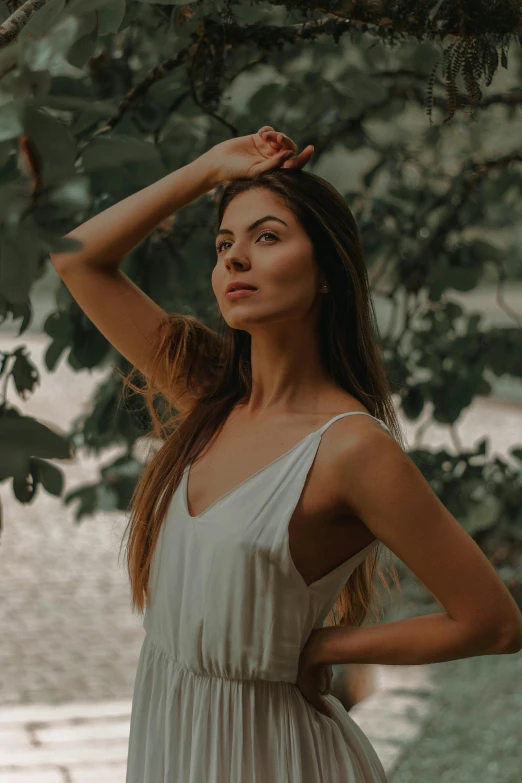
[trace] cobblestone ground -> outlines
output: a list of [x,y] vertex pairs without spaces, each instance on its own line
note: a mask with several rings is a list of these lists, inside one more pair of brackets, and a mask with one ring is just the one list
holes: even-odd
[[[10,482],[0,484],[4,526],[0,548],[0,625],[2,641],[0,648],[0,706],[36,702],[56,704],[73,700],[91,700],[128,697],[132,690],[135,667],[144,634],[141,617],[131,612],[124,548],[120,551],[120,544],[127,518],[123,512],[99,512],[94,517],[75,523],[73,506],[66,507],[62,500],[40,490],[29,505],[21,505],[14,496]],[[91,392],[106,372],[73,372],[63,360],[56,374],[42,374],[42,385],[25,404],[12,391],[8,399],[20,409],[44,421],[67,428],[88,400]],[[56,461],[64,471],[66,489],[96,480],[99,465],[110,461],[119,450],[105,452],[102,458],[85,456],[73,462]],[[26,343],[39,368],[47,340],[34,335],[17,339],[1,335],[0,348]]]
[[[0,485],[4,522],[0,551],[0,626],[2,642],[0,646],[0,706],[36,703],[58,704],[73,701],[126,699],[131,696],[139,651],[144,634],[141,617],[131,612],[124,552],[119,553],[120,542],[127,519],[123,513],[102,512],[78,525],[74,520],[74,509],[65,507],[62,500],[40,491],[30,505],[22,505],[15,499],[9,481]],[[103,373],[75,373],[62,361],[57,373],[42,376],[42,385],[25,404],[11,391],[10,401],[26,413],[65,427],[80,412]],[[464,447],[470,445],[487,434],[492,449],[504,455],[509,445],[522,442],[522,405],[497,399],[479,398],[463,415],[458,434]],[[65,473],[67,489],[96,478],[98,464],[107,462],[116,454],[116,449],[100,458],[84,457],[68,464],[59,462]],[[27,343],[39,367],[48,340],[37,335],[17,337],[0,335],[0,348],[6,349],[22,343]],[[424,432],[422,443],[430,448],[451,443],[446,427],[431,426]],[[406,437],[410,446],[414,446],[414,430],[405,423]]]

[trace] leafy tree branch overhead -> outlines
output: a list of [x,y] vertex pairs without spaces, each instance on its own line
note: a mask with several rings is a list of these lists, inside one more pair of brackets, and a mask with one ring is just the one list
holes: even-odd
[[[0,3],[0,309],[4,327],[18,328],[14,345],[0,352],[0,481],[9,481],[20,503],[38,502],[38,490],[62,495],[82,520],[102,507],[125,510],[142,467],[134,446],[151,424],[133,397],[122,406],[120,371],[130,369],[57,279],[55,309],[47,316],[45,366],[38,367],[21,338],[33,318],[33,284],[50,268],[49,253],[76,247],[66,234],[91,216],[184,165],[226,137],[251,133],[265,124],[285,129],[301,148],[314,144],[313,170],[331,180],[348,201],[358,220],[375,297],[388,308],[381,335],[390,377],[402,415],[413,421],[446,425],[455,449],[432,453],[418,445],[410,452],[445,504],[478,541],[519,598],[522,557],[521,449],[514,447],[510,463],[491,455],[487,436],[472,450],[463,449],[458,436],[458,419],[477,396],[491,394],[499,377],[522,380],[521,316],[509,302],[509,283],[522,280],[522,247],[519,230],[522,209],[520,3],[430,0],[394,2],[211,2],[155,4],[133,0],[8,0]],[[122,270],[166,311],[191,314],[212,326],[215,313],[209,275],[214,261],[212,222],[215,194],[210,193],[166,220],[122,262]],[[37,390],[42,374],[54,372],[62,359],[76,371],[105,366],[108,372],[87,412],[66,433],[23,415],[22,403]],[[97,482],[66,491],[59,462],[80,447],[100,453],[117,444],[122,453],[101,471]],[[455,300],[455,292],[469,292],[484,281],[495,287],[503,325],[493,326]]]
[[[275,27],[240,25],[241,14],[236,14],[232,2],[178,2],[154,5],[160,14],[171,5],[185,7],[179,23],[191,19],[192,42],[185,50],[159,65],[160,71],[167,72],[188,60],[197,73],[202,51],[207,64],[212,63],[212,80],[216,86],[225,79],[226,52],[237,46],[256,46],[264,52],[303,40],[310,40],[321,34],[330,35],[336,43],[341,35],[355,28],[378,36],[386,43],[394,45],[408,37],[441,42],[452,39],[439,56],[428,79],[427,103],[431,113],[432,90],[436,72],[440,67],[446,81],[450,118],[454,114],[457,90],[456,77],[462,74],[469,98],[476,103],[483,96],[478,81],[483,76],[489,85],[499,64],[499,54],[503,66],[507,68],[507,49],[510,39],[522,36],[522,12],[519,3],[514,0],[462,0],[458,3],[448,0],[403,0],[399,3],[386,1],[344,0],[326,3],[322,0],[293,1],[265,0],[257,5],[268,4],[297,11],[312,20],[311,24]],[[0,24],[0,49],[20,37],[37,37],[48,30],[61,14],[96,15],[95,35],[118,31],[125,16],[125,0],[56,0],[27,0]],[[41,9],[39,23],[31,23],[35,13]],[[324,20],[317,19],[318,14],[324,15]]]

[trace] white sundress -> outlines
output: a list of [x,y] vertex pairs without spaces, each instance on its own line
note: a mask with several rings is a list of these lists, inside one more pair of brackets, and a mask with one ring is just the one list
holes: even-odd
[[371,743],[337,698],[325,695],[334,717],[325,716],[308,702],[296,685],[299,656],[313,628],[320,628],[354,569],[378,543],[377,539],[308,587],[290,557],[288,527],[324,432],[338,418],[366,412],[352,411],[335,417],[213,503],[197,517],[190,517],[186,500],[188,465],[175,492],[159,535],[151,566],[150,601],[144,613],[143,627],[146,631],[137,666],[131,713],[126,783],[386,783],[385,771]]

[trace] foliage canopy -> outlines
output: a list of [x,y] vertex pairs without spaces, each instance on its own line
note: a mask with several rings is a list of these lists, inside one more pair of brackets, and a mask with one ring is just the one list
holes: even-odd
[[[317,170],[332,181],[349,202],[360,227],[374,292],[391,314],[382,335],[389,374],[402,413],[412,421],[426,415],[450,428],[457,453],[416,448],[409,452],[443,502],[483,548],[521,601],[522,549],[521,448],[513,449],[510,462],[489,456],[486,437],[472,451],[460,448],[455,423],[477,395],[488,395],[497,377],[522,378],[521,321],[502,299],[506,281],[522,278],[519,229],[522,172],[519,140],[521,3],[469,0],[274,2],[175,1],[159,4],[127,0],[8,0],[0,3],[0,315],[20,322],[19,335],[31,324],[31,286],[49,267],[48,253],[74,247],[63,235],[92,215],[180,167],[226,137],[251,133],[266,123],[285,131],[301,146],[314,144]],[[30,503],[39,486],[58,496],[63,492],[62,472],[51,460],[67,457],[80,445],[98,451],[120,443],[123,454],[103,469],[96,485],[79,487],[65,496],[65,502],[78,501],[78,519],[101,508],[125,510],[142,467],[133,450],[149,423],[131,399],[127,411],[120,408],[121,377],[111,372],[99,388],[91,410],[61,435],[22,413],[8,400],[9,384],[22,399],[35,391],[40,374],[24,345],[0,354],[4,396],[0,409],[0,480],[10,480],[19,502]],[[191,314],[212,326],[214,302],[208,281],[214,253],[209,215],[216,195],[211,192],[165,222],[121,264],[124,272],[167,311]],[[57,287],[56,310],[47,317],[45,371],[53,371],[64,354],[74,370],[112,364],[129,369],[61,285]],[[470,291],[485,280],[498,286],[499,303],[511,323],[487,327],[479,314],[467,311],[452,294]]]

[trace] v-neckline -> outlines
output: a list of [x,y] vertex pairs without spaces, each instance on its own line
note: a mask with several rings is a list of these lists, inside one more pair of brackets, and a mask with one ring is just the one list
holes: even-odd
[[226,499],[260,474],[284,458],[288,456],[300,446],[313,436],[318,436],[322,428],[319,428],[306,436],[284,453],[264,466],[218,498],[199,514],[195,516],[191,515],[188,506],[188,486],[189,472],[193,461],[189,462],[184,471],[183,478],[182,495],[184,511],[189,519],[193,522],[197,522],[219,503]]

